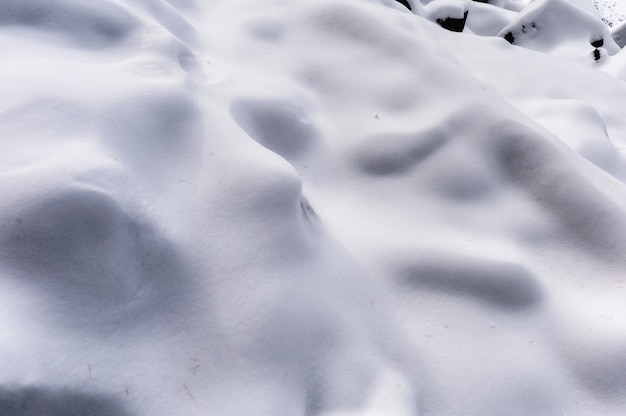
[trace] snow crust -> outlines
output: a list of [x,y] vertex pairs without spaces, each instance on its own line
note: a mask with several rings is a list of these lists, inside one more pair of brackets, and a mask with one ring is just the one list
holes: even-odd
[[[626,282],[626,161],[626,58],[589,0],[409,2],[411,10],[393,0],[249,0],[204,2],[197,0],[0,0],[1,85],[0,222],[0,416],[384,415],[623,415],[626,408]],[[464,33],[448,32],[435,21],[469,12]]]

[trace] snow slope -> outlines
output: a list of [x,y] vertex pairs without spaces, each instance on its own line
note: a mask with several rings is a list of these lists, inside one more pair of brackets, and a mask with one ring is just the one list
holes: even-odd
[[[411,10],[394,0],[97,0],[0,0],[1,57],[0,250],[0,414],[10,416],[321,415],[623,415],[626,408],[625,324],[626,204],[624,149],[626,145],[626,59],[589,0],[506,0],[481,3],[460,0],[408,1]],[[436,20],[463,19],[463,33],[444,30]]]

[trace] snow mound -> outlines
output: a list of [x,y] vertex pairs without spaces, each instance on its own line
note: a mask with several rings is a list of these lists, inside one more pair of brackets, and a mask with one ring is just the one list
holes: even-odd
[[593,48],[604,48],[608,54],[613,55],[620,49],[610,36],[608,28],[603,24],[594,10],[587,7],[582,7],[575,2],[563,0],[535,0],[523,9],[511,23],[502,29],[499,35],[511,43],[536,50],[570,58],[574,58]]
[[624,56],[590,2],[493,0],[488,2],[363,0],[120,1],[1,1],[0,125],[5,145],[0,157],[0,357],[0,412],[1,416],[338,415],[437,415],[546,414],[621,415],[626,405],[624,351],[626,239],[626,142]]

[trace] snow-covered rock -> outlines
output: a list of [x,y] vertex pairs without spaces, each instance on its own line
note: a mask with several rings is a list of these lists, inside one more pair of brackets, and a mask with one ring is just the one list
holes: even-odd
[[603,23],[590,2],[583,0],[573,2],[569,0],[535,0],[522,10],[513,21],[502,29],[499,35],[513,44],[571,59],[576,59],[587,52],[596,48],[603,47],[610,55],[614,55],[620,49],[611,36],[607,27]]

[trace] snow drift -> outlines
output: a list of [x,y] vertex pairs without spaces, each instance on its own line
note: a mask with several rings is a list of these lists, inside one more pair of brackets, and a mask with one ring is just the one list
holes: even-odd
[[0,167],[0,324],[0,414],[9,416],[278,415],[622,415],[626,406],[625,324],[626,208],[624,147],[626,143],[626,58],[590,1],[535,0],[398,2],[390,0],[251,0],[203,2],[191,0],[5,1],[0,1],[1,65],[0,123],[4,145]]

